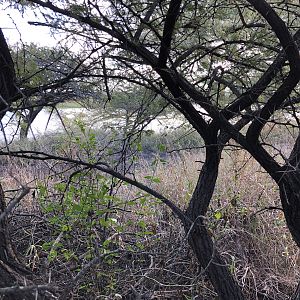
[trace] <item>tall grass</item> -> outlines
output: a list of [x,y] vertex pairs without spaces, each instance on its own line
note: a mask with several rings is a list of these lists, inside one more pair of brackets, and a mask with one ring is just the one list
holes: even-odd
[[[230,149],[224,153],[221,163],[218,182],[207,218],[207,223],[219,250],[226,259],[230,269],[246,293],[248,299],[259,299],[264,295],[272,299],[288,299],[296,285],[299,277],[299,250],[293,242],[286,226],[283,213],[280,208],[280,201],[277,186],[261,167],[245,151]],[[171,160],[166,164],[159,164],[154,174],[161,178],[161,182],[157,184],[156,188],[183,208],[187,205],[197,178],[197,171],[200,167],[201,153],[187,153]],[[151,168],[143,168],[144,171]]]
[[[97,253],[97,243],[92,247],[91,243],[99,242],[98,246],[102,247],[104,241],[111,239],[111,248],[123,250],[110,261],[105,260],[96,265],[80,278],[72,293],[73,299],[134,299],[141,297],[145,299],[191,299],[199,294],[205,299],[215,299],[216,296],[206,277],[202,272],[189,247],[181,225],[167,208],[151,197],[146,196],[131,186],[125,185],[107,178],[113,188],[110,195],[119,201],[113,210],[114,200],[109,204],[111,219],[122,225],[122,230],[114,226],[104,229],[98,224],[90,223],[89,215],[70,230],[62,233],[50,221],[54,214],[41,209],[41,196],[38,192],[29,194],[10,217],[10,229],[14,243],[23,256],[29,268],[35,271],[35,282],[45,282],[45,278],[63,290],[69,282]],[[231,271],[246,294],[246,299],[288,299],[296,285],[299,275],[299,251],[291,239],[284,220],[276,185],[258,164],[243,151],[232,148],[223,153],[217,185],[207,217],[206,222],[218,249],[225,259]],[[200,170],[203,153],[199,150],[169,155],[163,160],[158,156],[140,160],[135,166],[135,177],[156,189],[183,209],[187,207]],[[76,169],[71,169],[66,165],[58,165],[54,162],[50,163],[38,162],[33,163],[11,158],[7,163],[11,168],[1,168],[1,177],[8,201],[20,183],[25,183],[34,188],[43,182],[50,192],[44,197],[48,204],[61,203],[64,193],[54,187],[67,179],[62,170],[70,174]],[[57,240],[62,249],[72,250],[69,258],[64,251],[49,259],[49,250],[44,247],[45,243]],[[66,211],[55,211],[60,220],[66,218]],[[76,192],[72,203],[78,203]],[[96,176],[97,172],[93,171],[89,176]],[[87,247],[91,247],[92,251],[87,251]]]

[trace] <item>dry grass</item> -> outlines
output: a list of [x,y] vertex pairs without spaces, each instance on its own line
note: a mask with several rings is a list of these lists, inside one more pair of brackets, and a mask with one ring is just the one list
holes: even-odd
[[[261,167],[246,152],[239,150],[231,150],[224,153],[220,168],[219,178],[208,216],[217,245],[229,264],[232,271],[250,299],[257,299],[263,295],[276,299],[288,299],[296,285],[299,275],[299,250],[293,242],[286,226],[283,214],[280,208],[280,201],[277,186]],[[161,179],[161,183],[153,184],[155,188],[178,204],[182,208],[186,207],[196,181],[202,154],[188,153],[172,159],[166,164],[159,163],[152,174],[150,165],[145,165],[141,177],[151,174]],[[219,221],[213,216],[217,212],[221,212],[222,217]]]
[[[262,295],[279,300],[288,299],[296,285],[299,275],[299,250],[294,244],[286,227],[282,211],[268,208],[280,206],[277,188],[267,174],[244,151],[227,151],[223,156],[216,190],[208,216],[208,224],[219,250],[225,258],[230,269],[244,290],[247,299],[261,299]],[[168,209],[150,198],[146,199],[146,204],[140,203],[138,191],[128,186],[117,189],[116,194],[122,198],[121,209],[114,213],[114,217],[121,223],[128,224],[122,232],[106,231],[104,240],[114,235],[113,247],[117,246],[123,251],[111,262],[105,261],[91,269],[80,281],[73,293],[73,299],[120,299],[118,295],[122,295],[124,299],[136,299],[137,294],[143,295],[144,299],[190,299],[200,293],[204,299],[215,299],[215,295],[206,277],[201,274],[196,261],[188,246],[181,226]],[[47,261],[47,251],[41,247],[43,243],[57,238],[59,234],[48,221],[49,214],[40,211],[38,200],[30,194],[12,216],[11,223],[14,229],[14,241],[18,249],[25,255],[29,267],[34,270],[37,282],[45,282],[46,277],[54,284],[63,289],[69,282],[70,276],[74,276],[91,259],[86,256],[86,241],[92,237],[86,232],[86,228],[78,226],[71,234],[71,246],[78,258],[67,260],[60,254],[51,262]],[[201,164],[202,154],[191,152],[169,158],[167,162],[142,162],[138,167],[138,177],[178,204],[182,208],[186,207],[196,182]],[[6,190],[15,189],[20,181],[33,186],[37,179],[43,179],[45,169],[41,164],[31,165],[16,161],[11,167],[9,172],[2,170],[1,176]],[[145,221],[146,230],[153,233],[136,235],[140,228],[136,225],[140,221]],[[153,176],[160,179],[159,183],[151,182],[144,176]],[[21,211],[31,211],[32,217],[17,215]],[[64,235],[60,242],[66,246],[70,240]],[[55,201],[55,197],[49,194],[49,201]],[[128,245],[132,245],[132,253],[128,252]],[[128,205],[134,198],[136,203]],[[143,247],[136,247],[138,241]],[[222,213],[216,218],[215,212]],[[97,231],[99,227],[92,227]]]

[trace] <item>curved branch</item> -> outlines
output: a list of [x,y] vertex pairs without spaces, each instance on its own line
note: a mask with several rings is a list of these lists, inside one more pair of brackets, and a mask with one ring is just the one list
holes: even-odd
[[161,68],[165,66],[170,52],[170,48],[175,25],[177,19],[180,11],[181,0],[171,0],[170,3],[168,11],[166,15],[166,18],[163,31],[163,37],[162,37],[160,49],[158,66]]
[[278,15],[272,7],[264,0],[247,0],[266,20],[272,28],[279,40],[287,56],[290,65],[291,71],[296,72],[300,72],[300,60],[299,51],[296,44],[285,23]]
[[[279,53],[273,62],[268,68],[265,72],[255,84],[249,90],[244,93],[234,102],[224,109],[223,113],[226,119],[233,118],[234,114],[245,109],[255,102],[275,77],[282,68],[287,58],[287,54],[283,51]],[[298,48],[300,43],[300,29],[294,34],[293,38]]]
[[262,109],[259,117],[255,119],[249,128],[247,134],[247,139],[256,145],[261,131],[267,121],[271,116],[283,103],[300,81],[300,57],[297,45],[290,33],[284,22],[271,7],[270,5],[263,0],[248,0],[255,8],[267,21],[271,26],[283,47],[290,65],[290,71],[288,76]]
[[183,223],[187,224],[189,221],[183,211],[178,207],[170,200],[161,194],[140,182],[125,176],[109,167],[107,164],[99,162],[95,164],[90,163],[65,157],[58,156],[49,154],[43,152],[35,151],[25,151],[10,151],[8,152],[4,151],[0,151],[0,155],[9,155],[15,157],[30,159],[41,160],[41,161],[52,160],[61,161],[83,166],[87,167],[91,169],[95,169],[119,179],[132,185],[146,192],[151,195],[160,200],[170,208],[173,212]]

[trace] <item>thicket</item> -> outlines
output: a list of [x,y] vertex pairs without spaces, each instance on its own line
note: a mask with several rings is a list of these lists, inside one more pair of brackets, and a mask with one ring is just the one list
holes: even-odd
[[[23,46],[23,60],[13,53],[0,29],[0,119],[9,111],[21,116],[22,139],[26,137],[31,123],[42,108],[48,106],[53,113],[60,101],[80,100],[87,105],[92,104],[124,117],[118,128],[103,132],[98,136],[80,121],[76,122],[80,132],[61,137],[59,145],[51,144],[52,152],[37,146],[26,148],[23,142],[16,149],[5,140],[0,153],[3,164],[24,166],[46,176],[32,182],[19,179],[20,169],[14,173],[7,171],[19,187],[0,190],[0,292],[6,299],[59,298],[106,297],[155,297],[155,291],[173,287],[180,297],[213,297],[225,300],[283,298],[300,299],[300,283],[297,288],[297,248],[292,247],[291,238],[300,247],[300,149],[299,120],[300,42],[299,5],[293,1],[240,0],[232,1],[220,0],[198,1],[191,0],[139,1],[132,0],[74,1],[54,1],[30,0],[4,2],[23,13],[30,8],[38,19],[29,24],[49,27],[60,41],[54,50]],[[183,117],[198,138],[198,150],[189,154],[166,153],[168,144],[159,142],[156,156],[147,154],[147,126],[152,120],[175,111]],[[29,265],[24,264],[18,254],[22,251],[22,242],[17,252],[13,247],[26,234],[28,227],[34,240],[29,249]],[[30,195],[36,209],[26,213],[21,224],[15,218],[17,204],[21,206]],[[164,283],[163,278],[166,271],[171,282]],[[284,265],[291,276],[285,281]],[[11,217],[18,226],[12,227],[8,224]],[[177,191],[181,183],[184,187],[182,196]],[[11,235],[15,232],[19,234],[12,244]],[[166,176],[158,174],[166,168]],[[254,183],[249,189],[245,182]],[[284,218],[288,231],[282,225]],[[182,147],[189,148],[187,141]]]
[[[43,284],[47,278],[50,292],[54,294],[59,290],[61,294],[78,299],[152,299],[193,299],[199,294],[205,299],[215,299],[216,295],[202,269],[186,242],[187,237],[176,217],[154,198],[101,173],[87,168],[74,167],[66,162],[37,162],[33,164],[28,160],[13,158],[3,162],[0,173],[7,201],[12,197],[20,182],[26,182],[32,189],[8,218],[8,229],[17,252],[22,255],[24,264],[33,272],[32,282]],[[298,278],[299,251],[289,236],[280,206],[277,187],[260,166],[244,151],[231,147],[226,150],[222,159],[219,178],[213,198],[214,202],[206,217],[206,222],[218,248],[248,299],[289,299]],[[158,140],[152,136],[152,144],[158,147],[156,155],[148,156],[149,151],[153,151],[153,146],[148,149],[144,146],[136,163],[135,176],[141,181],[171,198],[182,209],[186,208],[202,164],[198,159],[205,156],[203,148],[186,151],[167,152],[174,144],[174,139],[159,136]],[[29,140],[26,148],[59,155],[64,151],[65,156],[74,160],[74,152],[83,151],[83,139],[73,139],[73,143],[64,135],[60,137],[43,137],[35,142]],[[292,147],[286,139],[277,139],[278,146]],[[170,134],[177,141],[182,136],[182,132]],[[84,159],[89,162],[94,153],[89,153]],[[162,137],[166,147],[160,151]],[[16,144],[11,147],[15,152],[20,146]],[[11,174],[18,174],[15,178]]]

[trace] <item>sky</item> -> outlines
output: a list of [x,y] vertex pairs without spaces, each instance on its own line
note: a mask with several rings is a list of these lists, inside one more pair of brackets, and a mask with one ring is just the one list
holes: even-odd
[[1,5],[0,8],[2,12],[0,20],[0,28],[2,28],[5,37],[10,45],[20,42],[20,38],[24,43],[29,43],[33,42],[41,46],[55,46],[57,43],[55,39],[50,35],[50,31],[48,28],[39,26],[29,25],[27,21],[39,21],[37,16],[35,16],[31,11],[27,12],[22,16],[20,12],[14,9],[8,8],[4,9],[3,5]]

